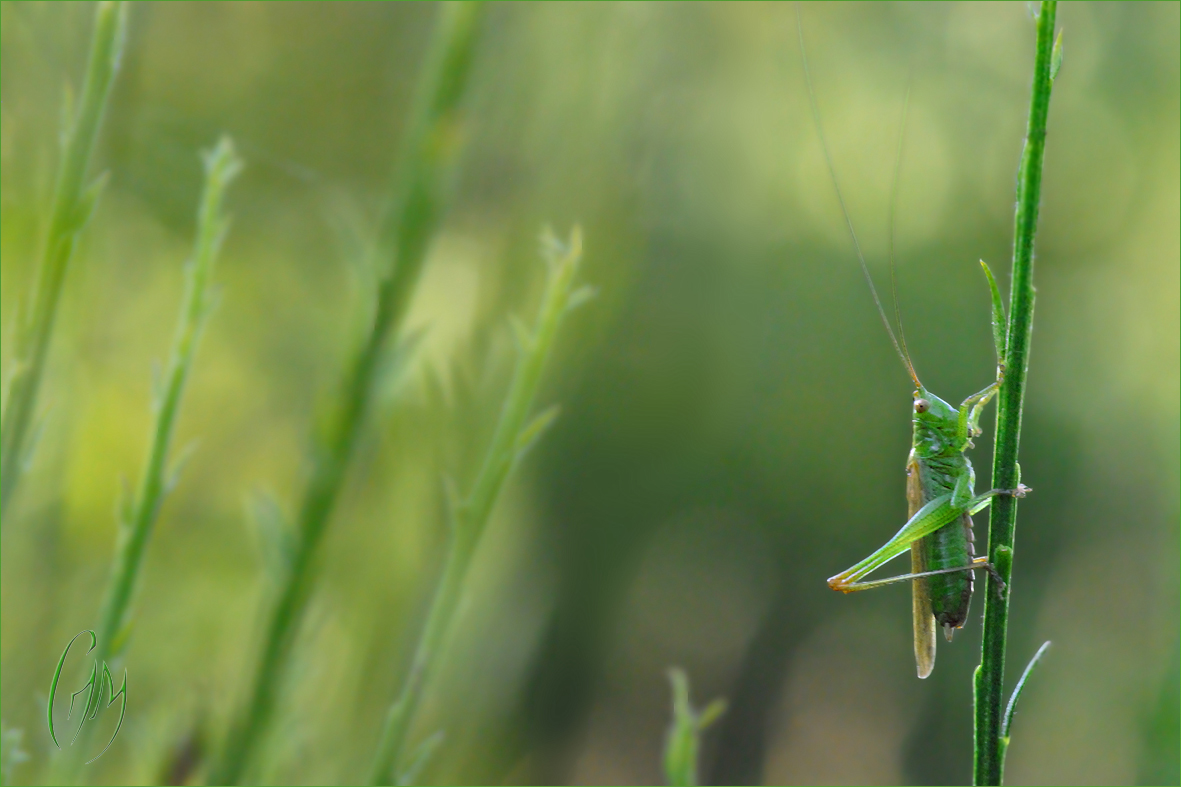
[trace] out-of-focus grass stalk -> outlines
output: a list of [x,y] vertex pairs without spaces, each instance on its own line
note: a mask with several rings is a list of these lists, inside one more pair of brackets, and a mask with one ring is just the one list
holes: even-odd
[[130,630],[127,615],[146,547],[164,498],[174,485],[179,466],[169,472],[167,465],[170,446],[186,383],[202,330],[216,300],[211,294],[210,277],[229,224],[221,209],[226,189],[242,167],[229,138],[223,137],[214,149],[204,155],[205,181],[198,213],[197,234],[193,257],[187,265],[183,304],[166,369],[153,396],[154,419],[148,461],[133,499],[124,511],[120,512],[119,534],[114,566],[103,602],[98,631],[97,657],[100,662],[119,657]]
[[664,756],[664,770],[668,784],[674,787],[695,787],[698,783],[698,760],[700,749],[700,739],[702,732],[716,721],[726,709],[726,702],[722,699],[716,699],[700,711],[694,711],[690,701],[689,677],[682,669],[674,668],[669,671],[673,694],[673,718],[667,734]]
[[[185,293],[164,377],[156,382],[152,393],[155,418],[150,436],[148,459],[133,499],[120,506],[116,549],[112,571],[101,606],[94,657],[100,666],[119,657],[126,644],[132,628],[129,613],[144,555],[165,495],[173,488],[179,468],[168,469],[169,450],[187,379],[202,330],[216,300],[211,295],[210,277],[229,224],[221,209],[226,189],[242,167],[228,138],[223,137],[214,149],[204,155],[205,182],[198,210],[197,231],[193,255],[186,267]],[[86,744],[94,727],[86,726],[64,761],[63,781],[73,782],[83,755],[91,755]]]
[[407,783],[410,775],[404,765],[406,740],[412,728],[424,687],[437,664],[458,602],[463,595],[465,578],[483,532],[508,477],[521,456],[557,416],[557,408],[550,408],[528,422],[540,379],[564,314],[581,300],[586,290],[572,289],[581,256],[581,233],[576,227],[565,249],[550,237],[546,244],[549,279],[533,333],[517,329],[521,354],[490,445],[468,496],[453,505],[450,537],[443,570],[426,621],[398,697],[387,714],[369,780],[370,784]]
[[8,785],[12,783],[13,773],[18,766],[29,760],[30,756],[23,746],[24,731],[20,729],[9,729],[0,721],[0,785]]
[[399,332],[422,269],[427,248],[444,211],[448,168],[460,143],[459,104],[470,69],[482,8],[478,3],[448,3],[440,6],[439,18],[420,78],[400,158],[393,204],[381,223],[377,248],[378,262],[393,257],[378,287],[376,310],[371,329],[346,371],[336,403],[313,447],[313,468],[298,516],[290,562],[270,618],[246,701],[230,727],[218,766],[209,774],[213,784],[236,784],[241,780],[271,720],[296,635],[315,583],[318,549],[341,488],[368,407],[377,372],[391,338]]
[[88,184],[84,183],[113,80],[117,72],[125,39],[127,8],[123,2],[100,2],[97,7],[87,70],[81,100],[76,115],[71,116],[69,102],[62,135],[62,153],[54,191],[52,210],[42,257],[36,271],[29,310],[17,322],[10,375],[0,427],[0,512],[6,510],[26,461],[27,442],[35,417],[38,393],[64,280],[79,234],[87,224],[106,180],[104,175]]
[[[1051,88],[1061,57],[1061,44],[1054,45],[1056,2],[1045,0],[1038,13],[1035,62],[1026,140],[1019,171],[1015,226],[1009,326],[1007,336],[1007,374],[999,394],[992,482],[992,488],[1015,489],[1020,481],[1017,459],[1034,308],[1033,263]],[[990,512],[988,558],[999,576],[988,576],[985,600],[982,660],[974,675],[975,722],[974,777],[975,785],[1000,785],[1003,774],[1003,765],[1013,708],[1030,669],[1016,687],[1009,711],[1004,712],[1003,692],[1008,610],[1012,589],[1012,573],[1017,497],[1001,495],[994,499]],[[1032,663],[1045,652],[1044,645]]]

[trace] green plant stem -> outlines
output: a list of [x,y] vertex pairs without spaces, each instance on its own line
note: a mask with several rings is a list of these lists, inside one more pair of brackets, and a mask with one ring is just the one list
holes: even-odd
[[443,572],[398,698],[389,709],[369,777],[369,784],[403,783],[406,739],[413,726],[424,687],[440,658],[457,604],[462,596],[468,570],[493,509],[515,464],[557,415],[552,408],[526,423],[562,317],[578,299],[572,287],[581,255],[581,238],[576,228],[568,247],[551,257],[548,282],[534,332],[521,338],[521,354],[490,445],[468,497],[454,506],[452,526]]
[[673,719],[666,736],[664,758],[664,771],[667,783],[672,787],[695,787],[698,783],[698,761],[702,733],[724,713],[727,703],[721,699],[716,699],[700,711],[695,710],[690,703],[690,691],[688,675],[682,669],[674,668],[669,671],[673,695]]
[[369,333],[347,369],[335,407],[313,448],[313,468],[297,520],[294,553],[271,616],[246,702],[230,729],[219,765],[211,775],[213,784],[238,784],[251,760],[272,716],[293,643],[315,582],[318,548],[336,502],[368,407],[374,382],[390,336],[399,332],[425,261],[426,250],[444,211],[447,171],[458,146],[460,126],[459,106],[474,49],[481,6],[469,3],[448,3],[440,7],[440,16],[418,86],[407,133],[403,143],[393,205],[382,221],[377,249],[377,260],[394,257],[379,286],[376,310]]
[[225,190],[241,168],[230,140],[224,137],[205,158],[205,181],[198,214],[197,235],[193,257],[187,267],[184,300],[161,389],[153,392],[155,419],[150,439],[149,457],[134,498],[128,510],[120,512],[119,537],[113,571],[103,603],[98,630],[97,656],[99,661],[118,657],[127,638],[126,619],[145,549],[164,498],[175,483],[175,469],[170,474],[166,466],[175,426],[187,380],[202,330],[214,303],[210,285],[210,277],[228,227],[228,221],[221,212]]
[[[214,303],[211,293],[210,277],[229,223],[221,211],[225,190],[242,166],[228,138],[224,138],[205,157],[205,181],[198,211],[197,233],[193,256],[187,266],[183,302],[165,373],[153,395],[154,422],[150,437],[148,459],[133,499],[119,509],[118,536],[113,567],[101,607],[94,658],[99,665],[118,659],[127,643],[131,629],[129,613],[145,551],[164,498],[174,485],[179,468],[167,469],[170,446],[187,379],[203,327]],[[87,744],[94,725],[84,727],[64,765],[61,781],[74,782],[81,757],[92,755]]]
[[89,57],[80,106],[75,117],[67,119],[63,135],[62,154],[54,190],[53,205],[42,257],[38,266],[27,319],[22,318],[18,324],[13,351],[12,370],[0,427],[0,511],[5,511],[15,489],[26,459],[26,445],[35,416],[37,397],[67,269],[80,233],[88,222],[105,180],[102,176],[86,186],[85,181],[112,83],[117,72],[125,38],[127,7],[122,2],[100,2],[97,7]]
[[[993,470],[993,488],[1014,489],[1020,481],[1017,459],[1034,308],[1033,263],[1052,76],[1051,71],[1056,10],[1056,2],[1043,1],[1037,20],[1037,45],[1027,135],[1019,172],[1005,380],[999,394]],[[1012,590],[1012,570],[1017,499],[1010,496],[998,496],[991,505],[988,554],[1006,588],[1003,592],[994,577],[988,577],[985,595],[984,626],[981,663],[975,674],[975,722],[974,783],[978,785],[1000,785],[1003,771],[1002,722],[1005,708],[1003,690],[1009,602]]]

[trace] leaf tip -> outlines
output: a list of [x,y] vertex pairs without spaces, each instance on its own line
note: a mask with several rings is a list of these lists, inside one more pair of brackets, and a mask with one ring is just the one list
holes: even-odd
[[1049,77],[1052,82],[1055,78],[1063,62],[1063,34],[1064,30],[1060,29],[1056,38],[1052,49],[1050,71]]

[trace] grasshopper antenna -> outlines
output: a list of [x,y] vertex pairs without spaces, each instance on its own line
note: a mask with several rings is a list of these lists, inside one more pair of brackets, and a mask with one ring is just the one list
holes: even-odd
[[[903,351],[904,344],[900,344],[891,326],[869,271],[837,178],[832,158],[824,135],[804,43],[801,14],[797,3],[795,7],[799,42],[805,77],[812,114],[817,129],[825,159],[859,262],[883,324],[895,349],[917,388],[922,387],[908,354]],[[891,280],[893,284],[893,201],[892,197],[891,208]],[[894,192],[897,190],[897,172],[900,167],[900,157],[895,175]],[[896,296],[894,301],[896,316],[898,312]]]
[[913,369],[913,364],[910,358],[897,296],[895,254],[896,209],[900,182],[900,177],[910,98],[910,80],[908,76],[908,84],[903,107],[902,119],[889,205],[889,241],[888,251],[892,298],[901,346],[901,351],[908,368],[917,385],[918,381]]

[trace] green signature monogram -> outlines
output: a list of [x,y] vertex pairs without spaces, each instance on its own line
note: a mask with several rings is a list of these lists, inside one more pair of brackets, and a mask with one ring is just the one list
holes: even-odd
[[[121,705],[119,720],[109,741],[102,751],[85,764],[92,763],[104,754],[113,742],[121,727],[127,707],[127,675],[126,670],[120,689],[115,693],[111,673],[104,660],[100,673],[97,658],[93,664],[88,682],[80,689],[72,694],[67,720],[71,717],[75,698],[84,691],[88,692],[85,708],[71,744],[76,741],[81,730],[87,721],[95,719],[99,711],[104,687],[110,697],[105,707],[109,707],[120,697]],[[93,630],[83,630],[74,636],[63,652],[57,665],[50,687],[47,715],[49,730],[54,743],[60,749],[54,728],[53,708],[56,690],[68,654],[75,641],[84,634],[88,634],[92,642],[86,653],[92,652],[98,642]]]

